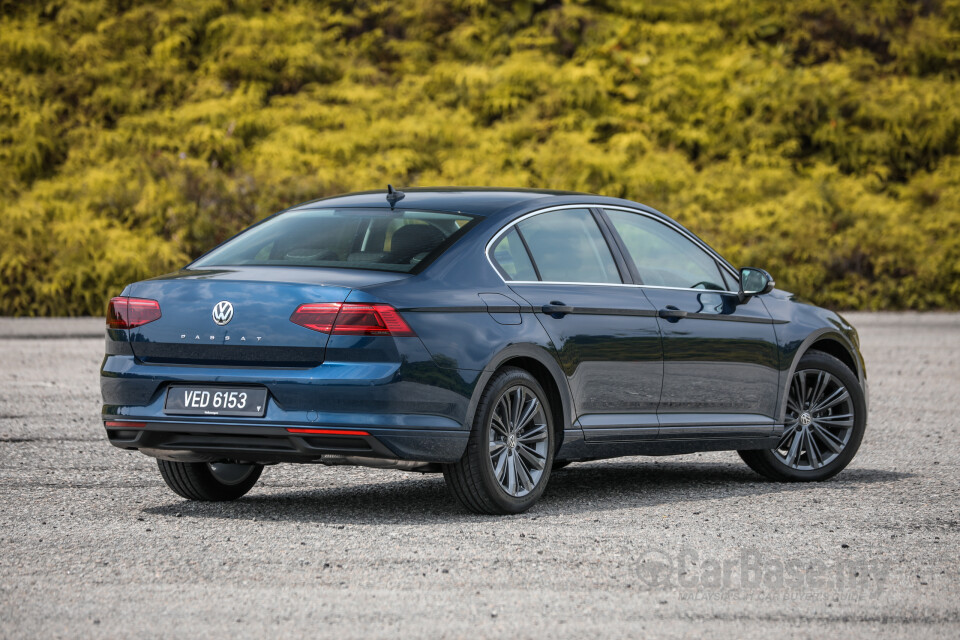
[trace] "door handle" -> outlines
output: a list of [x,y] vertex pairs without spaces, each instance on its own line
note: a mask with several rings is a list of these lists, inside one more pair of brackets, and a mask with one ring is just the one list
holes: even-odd
[[560,317],[574,312],[574,307],[566,305],[562,302],[558,301],[551,301],[550,304],[543,305],[542,310],[544,314]]
[[679,309],[672,305],[668,305],[664,308],[659,310],[658,314],[660,318],[671,320],[676,320],[687,317],[688,313],[687,311]]

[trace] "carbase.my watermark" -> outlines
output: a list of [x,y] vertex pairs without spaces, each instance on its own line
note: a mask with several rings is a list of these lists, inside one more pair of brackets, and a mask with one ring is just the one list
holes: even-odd
[[819,558],[782,558],[755,548],[746,548],[724,557],[713,557],[688,546],[672,554],[657,550],[649,550],[641,556],[638,569],[641,580],[651,587],[699,591],[703,600],[724,600],[770,599],[776,593],[776,599],[791,600],[838,598],[856,600],[866,596],[875,597],[882,592],[889,569],[879,562],[859,561],[832,561]]

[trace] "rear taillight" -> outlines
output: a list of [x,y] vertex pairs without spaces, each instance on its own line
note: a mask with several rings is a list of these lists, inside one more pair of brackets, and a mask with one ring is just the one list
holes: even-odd
[[161,318],[160,304],[155,300],[126,297],[116,297],[110,300],[107,311],[107,326],[112,329],[129,329],[143,325]]
[[340,311],[341,303],[315,303],[313,304],[304,304],[299,306],[290,317],[290,321],[294,323],[312,330],[326,333],[330,333],[336,320],[337,316]]
[[315,331],[341,335],[366,335],[403,337],[416,335],[394,308],[385,304],[338,303],[313,303],[300,305],[290,318],[291,322]]
[[393,307],[385,304],[353,304],[344,303],[334,325],[334,334],[373,335],[411,336],[416,335]]

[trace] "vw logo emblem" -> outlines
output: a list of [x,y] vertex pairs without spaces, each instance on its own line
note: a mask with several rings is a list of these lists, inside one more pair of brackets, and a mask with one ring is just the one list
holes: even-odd
[[220,301],[213,307],[212,316],[217,325],[227,325],[232,319],[234,311],[232,303],[228,301]]

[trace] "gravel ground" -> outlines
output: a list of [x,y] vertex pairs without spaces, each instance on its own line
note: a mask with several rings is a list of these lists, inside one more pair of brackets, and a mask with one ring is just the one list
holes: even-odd
[[376,470],[285,465],[266,468],[259,485],[239,503],[189,504],[165,488],[152,459],[108,446],[99,421],[98,368],[103,347],[90,320],[0,321],[0,389],[0,633],[1,637],[333,635],[344,637],[444,637],[616,635],[767,637],[777,633],[799,638],[833,634],[851,637],[960,637],[960,469],[960,420],[951,402],[960,391],[960,314],[848,314],[859,329],[870,376],[872,406],[866,438],[851,467],[832,481],[811,486],[764,482],[729,452],[666,458],[627,458],[572,466],[555,474],[543,500],[525,515],[498,518],[473,516],[459,509],[439,477]]

